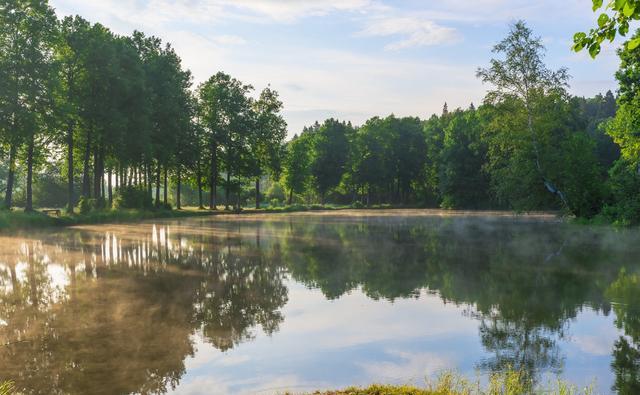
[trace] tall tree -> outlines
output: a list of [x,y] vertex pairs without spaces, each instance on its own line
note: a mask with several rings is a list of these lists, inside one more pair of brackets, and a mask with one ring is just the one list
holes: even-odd
[[510,32],[506,38],[494,46],[493,52],[504,55],[503,59],[492,59],[488,68],[479,68],[476,75],[484,82],[493,85],[493,90],[488,91],[485,101],[489,103],[498,103],[514,99],[521,102],[526,118],[526,128],[528,132],[533,152],[534,165],[540,179],[548,191],[558,196],[564,206],[568,207],[567,195],[555,185],[554,181],[550,179],[542,157],[541,136],[542,132],[535,123],[535,118],[541,108],[540,100],[549,94],[563,94],[568,80],[567,69],[552,71],[544,64],[544,47],[540,38],[535,37],[532,32],[523,21],[519,21],[512,25]]
[[252,151],[252,155],[254,159],[254,167],[256,202],[256,209],[260,208],[260,179],[266,171],[270,172],[274,179],[278,179],[280,171],[282,148],[286,135],[287,124],[281,114],[283,104],[280,100],[277,92],[269,87],[267,87],[261,93],[259,99],[255,101],[253,110],[255,118],[254,135],[251,142]]
[[[225,205],[229,207],[230,193],[237,183],[232,183],[232,177],[246,175],[248,168],[246,160],[249,156],[250,148],[251,131],[253,127],[252,103],[247,94],[254,88],[224,73],[220,72],[213,76],[207,81],[199,86],[198,91],[201,112],[200,117],[209,134],[211,160],[210,183],[211,189],[210,208],[215,209],[217,204],[216,199],[217,182],[219,174],[218,164],[221,158],[226,174],[225,190],[226,194]],[[218,157],[221,153],[223,158]]]
[[350,123],[343,122],[333,119],[328,119],[319,128],[310,130],[313,147],[313,158],[311,166],[311,173],[313,177],[315,187],[320,197],[322,205],[325,203],[326,194],[332,189],[339,185],[340,182],[349,162],[349,146],[354,130]]
[[5,89],[0,94],[0,121],[5,141],[9,146],[9,172],[5,196],[5,206],[11,208],[13,201],[13,191],[15,179],[17,154],[21,145],[26,143],[27,181],[27,194],[26,211],[32,211],[32,186],[37,147],[39,135],[52,121],[52,84],[53,68],[52,49],[56,31],[57,18],[46,0],[19,0],[4,2],[0,8],[0,74]]
[[310,168],[309,164],[310,160],[309,154],[310,142],[308,136],[303,133],[301,136],[295,136],[287,145],[287,150],[284,162],[284,184],[288,191],[288,205],[292,204],[294,194],[300,194],[304,192],[308,186],[310,175]]

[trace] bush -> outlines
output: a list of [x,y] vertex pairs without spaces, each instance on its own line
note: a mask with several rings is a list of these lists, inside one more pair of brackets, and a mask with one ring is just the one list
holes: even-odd
[[84,196],[81,196],[78,203],[79,211],[82,214],[87,214],[91,212],[96,210],[98,206],[98,203],[96,199],[88,198]]
[[633,225],[640,224],[640,175],[634,166],[620,159],[610,171],[610,176],[609,185],[612,195],[612,203],[606,206],[603,211],[603,214],[612,221],[618,224],[625,225]]
[[360,209],[364,208],[363,202],[357,201],[351,204],[351,208],[356,209]]
[[282,206],[282,201],[278,199],[274,198],[269,201],[269,206],[272,207],[278,207]]
[[125,187],[118,190],[113,202],[113,207],[119,209],[148,209],[152,208],[152,199],[148,192],[135,187]]
[[282,186],[278,182],[274,182],[269,188],[266,193],[267,197],[273,206],[273,201],[277,201],[279,204],[274,206],[276,207],[286,200],[286,196],[285,192]]

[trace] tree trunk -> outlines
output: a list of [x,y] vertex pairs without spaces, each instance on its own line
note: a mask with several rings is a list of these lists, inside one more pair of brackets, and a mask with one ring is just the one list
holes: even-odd
[[94,162],[93,183],[93,194],[96,199],[99,199],[101,196],[100,172],[100,168],[99,150],[97,146],[94,149],[94,153],[93,157]]
[[289,193],[288,205],[291,205],[292,203],[293,194],[293,190],[291,189]]
[[152,173],[151,164],[147,164],[146,166],[147,180],[147,193],[149,198],[152,198]]
[[9,169],[7,181],[7,185],[5,195],[5,206],[7,209],[11,209],[13,201],[12,199],[13,195],[13,189],[15,180],[16,164],[17,144],[11,142],[9,161]]
[[112,207],[113,203],[113,198],[112,179],[112,170],[113,169],[109,168],[107,178],[108,176],[108,193],[109,207]]
[[33,134],[29,139],[27,154],[27,172],[26,195],[26,199],[25,212],[33,212],[33,195],[32,191],[33,175],[34,148],[35,143]]
[[177,184],[176,203],[176,208],[181,211],[181,166],[178,166],[177,173]]
[[73,164],[74,160],[73,155],[74,144],[73,137],[73,122],[69,120],[67,130],[67,147],[68,151],[67,153],[68,157],[67,160],[68,166],[67,170],[68,184],[68,193],[67,212],[73,214],[74,210],[75,203],[74,198],[74,168]]
[[164,168],[164,183],[163,198],[163,202],[166,207],[168,204],[168,173],[166,165]]
[[160,191],[161,167],[159,163],[157,167],[156,178],[156,182],[155,201],[155,205],[158,209],[160,206]]
[[199,209],[204,209],[203,203],[202,182],[201,168],[200,164],[200,160],[198,158],[197,165],[196,174],[198,191],[199,207]]
[[86,139],[84,156],[83,163],[83,176],[82,193],[85,198],[91,198],[90,179],[90,166],[91,144],[91,139],[92,137],[91,128],[88,129]]
[[211,188],[210,195],[210,210],[217,210],[217,178],[218,174],[217,161],[217,144],[213,143],[212,145],[211,164],[211,175],[210,184]]
[[256,180],[256,209],[260,209],[260,179],[259,176]]
[[225,210],[229,210],[230,186],[230,179],[231,173],[229,170],[229,166],[227,166],[226,186],[225,191]]

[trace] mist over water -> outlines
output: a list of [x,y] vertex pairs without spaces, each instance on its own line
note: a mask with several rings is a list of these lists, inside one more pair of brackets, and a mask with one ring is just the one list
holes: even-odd
[[115,394],[144,393],[270,393],[334,388],[375,382],[424,384],[424,380],[450,368],[472,377],[512,367],[526,371],[541,384],[557,374],[579,385],[596,382],[600,392],[634,393],[640,386],[638,363],[640,359],[640,234],[637,230],[569,225],[549,216],[516,216],[497,213],[453,213],[423,210],[398,210],[215,217],[108,226],[86,226],[47,234],[0,235],[0,380],[11,380],[25,393]]

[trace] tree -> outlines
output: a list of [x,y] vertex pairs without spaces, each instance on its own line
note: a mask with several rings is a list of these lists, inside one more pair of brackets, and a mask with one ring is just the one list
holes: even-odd
[[483,169],[487,153],[486,143],[481,139],[482,127],[480,117],[476,110],[471,109],[466,111],[458,110],[451,114],[449,122],[445,130],[439,179],[439,185],[442,201],[441,206],[447,208],[478,208],[487,207],[489,202],[489,181]]
[[338,186],[347,168],[349,157],[349,148],[354,130],[351,124],[333,119],[327,119],[319,128],[309,129],[307,133],[311,133],[309,137],[312,142],[312,153],[311,174],[313,178],[314,185],[320,197],[321,204],[324,204],[327,192]]
[[281,114],[283,104],[280,100],[277,92],[269,87],[262,91],[258,100],[254,102],[255,129],[251,144],[252,150],[252,155],[255,161],[254,175],[256,179],[256,209],[260,208],[260,178],[266,170],[271,173],[273,179],[278,179],[281,168],[281,163],[282,149],[286,135],[287,124]]
[[294,194],[300,194],[304,192],[308,186],[310,175],[310,165],[309,149],[310,143],[306,133],[304,133],[300,136],[295,136],[287,145],[287,150],[284,162],[284,184],[289,193],[288,204],[292,204]]
[[374,192],[379,196],[386,192],[386,187],[390,184],[391,170],[387,164],[388,140],[388,136],[384,127],[384,120],[377,117],[370,119],[361,127],[355,131],[352,144],[354,145],[351,160],[350,177],[352,182],[366,190],[366,204],[370,206]]
[[5,206],[10,208],[13,202],[12,197],[15,179],[17,155],[22,143],[26,144],[27,179],[26,184],[27,194],[25,210],[32,211],[32,185],[36,151],[39,135],[51,122],[53,72],[52,49],[57,23],[54,12],[46,0],[28,1],[7,1],[0,9],[0,78],[4,84],[0,98],[0,121],[4,143],[9,144],[9,172],[5,196]]
[[90,27],[89,23],[80,17],[67,17],[61,20],[60,31],[56,45],[55,57],[58,64],[59,82],[60,89],[56,106],[60,119],[61,127],[66,129],[63,140],[67,147],[67,179],[68,185],[67,212],[73,213],[75,204],[74,173],[74,150],[75,132],[79,125],[82,106],[80,95],[85,76],[83,60],[84,52],[87,48],[86,36]]
[[640,62],[640,52],[621,49],[617,52],[621,58],[621,66],[616,75],[620,85],[620,95],[618,99],[619,107],[615,117],[605,124],[606,131],[620,148],[621,157],[611,170],[609,184],[613,194],[613,202],[606,212],[613,220],[628,224],[634,224],[640,222],[640,134],[637,130],[640,130],[640,88],[637,83],[638,69]]
[[541,130],[537,129],[535,118],[540,110],[540,102],[546,95],[564,95],[564,90],[567,85],[568,77],[566,68],[553,71],[547,68],[543,61],[544,57],[544,48],[540,38],[534,37],[532,32],[523,21],[518,21],[512,26],[508,36],[492,48],[494,53],[504,54],[504,59],[492,59],[488,68],[478,68],[477,75],[483,82],[492,84],[494,89],[488,92],[484,100],[488,103],[496,104],[506,101],[515,100],[521,102],[526,118],[526,126],[533,151],[533,159],[538,176],[548,191],[557,196],[565,207],[569,206],[566,195],[555,184],[548,176],[543,157],[541,142]]
[[207,81],[199,86],[198,93],[200,104],[200,118],[209,134],[211,162],[210,183],[211,187],[210,208],[216,209],[216,191],[219,172],[218,165],[220,153],[224,156],[223,161],[225,165],[226,177],[225,191],[226,195],[225,203],[228,209],[231,189],[239,187],[231,183],[232,174],[239,177],[248,175],[251,165],[248,161],[250,154],[250,143],[253,124],[252,103],[248,95],[253,87],[221,72],[213,76]]
[[[594,13],[604,7],[604,11],[599,15],[596,28],[592,28],[588,33],[583,32],[579,32],[574,35],[574,41],[573,50],[578,52],[586,48],[593,59],[596,58],[601,51],[601,45],[604,40],[608,40],[612,43],[617,35],[624,36],[629,33],[629,26],[631,22],[640,20],[640,0],[607,0],[606,6],[604,0],[592,0]],[[640,37],[636,36],[624,44],[627,51],[635,51],[640,45]]]

